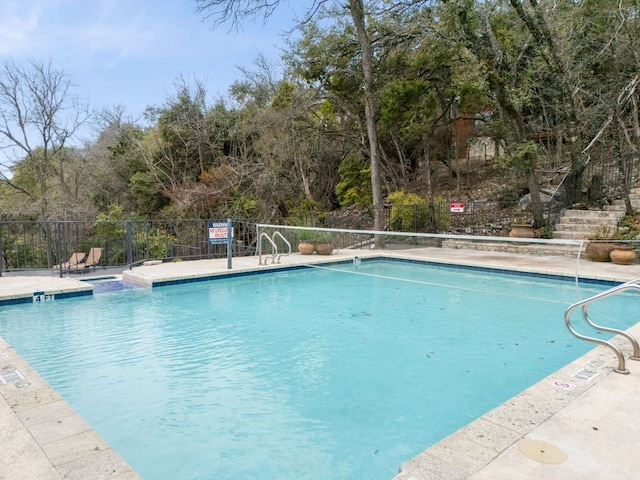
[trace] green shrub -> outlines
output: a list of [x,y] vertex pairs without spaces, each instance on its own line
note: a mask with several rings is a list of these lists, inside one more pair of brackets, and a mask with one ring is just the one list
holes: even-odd
[[613,234],[613,239],[618,240],[630,240],[637,239],[640,235],[640,213],[636,213],[632,215],[626,215],[620,221],[618,230]]
[[340,180],[335,188],[336,195],[339,202],[342,207],[353,205],[359,205],[371,209],[372,203],[371,176],[371,171],[369,162],[359,154],[351,153],[345,157],[338,169]]
[[[430,223],[430,208],[427,200],[415,194],[402,191],[398,191],[389,195],[387,199],[391,204],[390,225],[392,230],[401,231],[413,231],[417,232],[424,231]],[[451,223],[451,219],[449,207],[449,203],[441,196],[436,196],[433,200],[433,218],[437,231],[447,231]]]
[[10,269],[13,268],[47,268],[47,256],[46,249],[41,246],[30,244],[21,239],[9,240],[3,239],[3,250],[2,255],[5,263],[4,268]]
[[321,208],[317,201],[305,198],[297,200],[295,204],[287,207],[288,212],[287,223],[292,225],[305,226],[316,226],[318,222],[318,218],[321,216]]
[[[314,243],[318,241],[319,231],[313,230],[295,230],[293,236],[294,238],[294,242],[307,242]],[[318,227],[318,222],[315,216],[307,213],[299,217],[289,219],[289,224],[302,227]]]
[[135,234],[134,242],[135,248],[145,251],[148,258],[165,258],[167,255],[167,250],[168,244],[177,242],[176,241],[175,237],[158,228],[156,228],[151,231],[143,232],[139,232]]
[[436,196],[433,200],[436,225],[437,231],[441,232],[448,231],[451,223],[451,219],[450,204],[444,198],[440,196]]
[[391,204],[390,224],[392,230],[399,231],[422,231],[426,227],[428,220],[428,205],[425,199],[415,194],[402,191],[397,191],[390,194],[387,199]]

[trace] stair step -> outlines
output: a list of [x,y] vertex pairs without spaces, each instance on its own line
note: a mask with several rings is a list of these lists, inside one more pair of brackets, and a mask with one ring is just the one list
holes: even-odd
[[620,214],[624,215],[624,210],[617,210],[612,211],[602,210],[566,210],[562,218],[599,218],[616,217],[620,215]]
[[594,218],[582,217],[575,217],[571,218],[563,217],[558,224],[573,224],[577,225],[581,224],[588,225],[596,225],[605,224],[610,225],[617,226],[620,218],[618,217],[598,217]]
[[595,225],[591,224],[557,224],[556,227],[556,231],[569,232],[581,232],[587,234],[595,234],[599,231],[607,229],[613,233],[617,229],[617,225],[607,225],[603,226],[602,224]]
[[525,253],[531,255],[563,255],[576,256],[576,246],[572,245],[531,244],[525,242],[521,243],[489,242],[481,242],[452,239],[448,239],[443,241],[442,247],[456,249],[463,248],[472,250],[491,251],[498,251],[512,253]]
[[570,240],[587,240],[587,239],[584,234],[582,234],[578,232],[555,232],[554,230],[553,238],[555,239]]
[[607,206],[601,210],[566,210],[561,218],[555,227],[554,234],[554,238],[564,239],[585,240],[591,237],[605,235],[610,233],[612,235],[617,230],[620,220],[625,216],[625,209],[624,202]]
[[[629,198],[631,206],[634,210],[640,210],[640,193],[629,193]],[[624,200],[618,200],[611,206],[606,207],[611,207],[623,209],[626,209],[625,205]]]

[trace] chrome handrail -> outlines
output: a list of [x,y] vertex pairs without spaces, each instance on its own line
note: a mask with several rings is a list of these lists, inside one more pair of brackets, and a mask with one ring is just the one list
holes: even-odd
[[258,238],[258,242],[257,249],[259,257],[259,265],[266,265],[267,265],[267,258],[265,258],[264,264],[263,264],[262,259],[262,239],[265,237],[272,247],[271,260],[271,264],[275,263],[276,256],[278,255],[278,249],[276,244],[269,236],[266,232],[262,232]]
[[607,297],[621,293],[627,290],[640,290],[639,282],[640,278],[638,278],[614,287],[593,296],[570,305],[565,312],[565,323],[570,332],[578,338],[591,342],[607,346],[613,350],[618,359],[618,367],[613,370],[618,373],[628,374],[630,370],[626,369],[624,355],[618,346],[608,341],[581,334],[575,330],[571,322],[571,315],[576,308],[582,307],[583,318],[592,327],[598,330],[623,336],[630,342],[633,348],[633,354],[629,358],[633,360],[640,360],[640,350],[638,342],[636,338],[624,331],[599,325],[593,322],[588,314],[588,306],[593,303]]
[[[269,243],[272,247],[271,259],[271,263],[280,263],[281,256],[291,255],[291,244],[279,231],[275,231],[271,237],[265,232],[261,233],[258,239],[257,251],[259,258],[259,265],[267,265],[267,260],[266,258],[263,264],[262,260],[262,238],[266,238]],[[276,242],[276,237],[279,237],[286,245],[288,250],[287,253],[279,253],[278,248]]]
[[274,244],[276,236],[280,237],[285,244],[287,245],[288,251],[287,253],[282,253],[278,254],[276,263],[280,263],[280,257],[284,255],[287,256],[291,254],[291,245],[289,241],[278,231],[275,231],[271,239]]

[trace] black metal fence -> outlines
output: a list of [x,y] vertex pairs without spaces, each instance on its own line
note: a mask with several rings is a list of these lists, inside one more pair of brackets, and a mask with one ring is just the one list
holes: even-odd
[[[387,210],[387,224],[391,230],[440,233],[501,236],[507,235],[513,223],[533,224],[533,205],[530,201],[512,202],[488,201],[468,201],[461,208],[454,198],[452,202],[444,199],[438,199],[429,205],[388,205]],[[640,184],[640,154],[630,153],[618,157],[591,161],[580,171],[566,175],[552,196],[537,207],[541,210],[542,224],[537,226],[549,235],[565,208],[603,207],[622,199]]]
[[[440,197],[431,204],[385,205],[383,230],[424,233],[435,233],[489,236],[507,236],[513,223],[533,224],[533,207],[530,201],[513,202],[497,201],[474,201],[460,202],[459,199],[447,200]],[[373,229],[373,219],[369,213],[360,213],[331,220],[323,223],[323,227],[342,229],[367,230]],[[551,231],[564,206],[560,201],[553,200],[541,202],[540,207],[543,222],[540,228]]]
[[[209,239],[209,220],[194,219],[190,220],[75,222],[0,222],[0,275],[4,271],[63,268],[64,264],[75,254],[88,254],[91,249],[99,249],[100,255],[93,269],[109,266],[123,266],[137,264],[150,259],[160,259],[164,261],[183,259],[196,259],[226,257],[227,244],[213,244]],[[252,254],[255,247],[255,223],[244,221],[234,222],[234,255]]]
[[[441,200],[432,204],[418,205],[391,205],[387,207],[386,214],[388,229],[396,231],[456,234],[486,236],[507,236],[513,224],[534,225],[533,206],[531,202],[472,201],[468,202],[452,202]],[[543,202],[539,205],[543,221],[539,229],[551,231],[558,215],[563,207],[558,201]]]
[[617,157],[593,160],[586,164],[585,168],[572,175],[568,175],[558,193],[558,200],[562,201],[566,207],[572,206],[576,203],[589,204],[600,207],[611,203],[615,200],[622,199],[624,195],[630,193],[632,188],[640,184],[640,154],[634,153],[628,153]]
[[[208,220],[193,219],[185,220],[54,222],[0,222],[0,272],[36,269],[51,269],[69,260],[73,254],[87,254],[92,248],[101,250],[100,258],[94,268],[131,265],[152,259],[165,260],[213,258],[226,256],[226,245],[212,244],[209,239]],[[428,205],[387,205],[385,211],[385,229],[397,231],[460,234],[486,236],[507,236],[513,223],[533,224],[533,205],[529,202],[470,201],[462,205],[440,198]],[[543,223],[539,235],[550,235],[563,209],[572,206],[578,197],[600,206],[621,198],[640,182],[640,155],[630,154],[614,159],[592,162],[578,175],[566,177],[552,198],[538,206],[542,212]],[[256,222],[244,220],[234,222],[234,255],[254,254],[257,241],[255,228]],[[361,230],[372,229],[372,216],[364,214],[326,222],[327,227]]]
[[[153,259],[168,261],[226,257],[226,244],[212,244],[209,238],[209,220],[191,219],[187,220],[111,221],[0,222],[0,275],[4,272],[31,270],[88,271],[88,269],[74,269],[65,264],[72,256],[81,257],[87,255],[92,249],[99,250],[100,254],[92,270],[108,267],[134,265]],[[465,205],[463,211],[452,212],[450,203],[440,202],[429,208],[412,205],[398,207],[387,206],[385,230],[421,232],[506,236],[512,223],[516,221],[531,223],[531,208],[526,204],[508,204],[497,202],[472,202]],[[234,221],[233,256],[254,255],[257,241],[256,221]],[[371,228],[371,219],[365,215],[340,222],[328,222],[326,227],[362,230]]]

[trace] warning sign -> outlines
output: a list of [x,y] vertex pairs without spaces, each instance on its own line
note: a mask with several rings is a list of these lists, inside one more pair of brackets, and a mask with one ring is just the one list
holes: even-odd
[[[229,235],[227,222],[221,222],[209,221],[209,240],[210,244],[223,244],[227,243],[228,237]],[[230,233],[233,234],[233,232]]]
[[462,213],[464,212],[464,208],[465,206],[463,202],[451,202],[450,205],[450,212],[455,213]]

